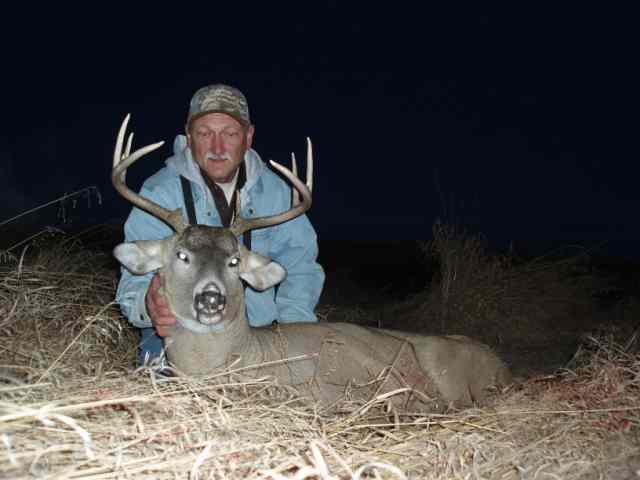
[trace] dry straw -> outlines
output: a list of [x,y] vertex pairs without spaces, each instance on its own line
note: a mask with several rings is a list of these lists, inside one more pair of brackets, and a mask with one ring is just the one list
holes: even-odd
[[523,337],[532,342],[545,342],[556,339],[578,325],[583,329],[592,307],[591,293],[598,288],[598,279],[588,271],[584,264],[588,256],[584,249],[568,256],[552,255],[523,260],[513,251],[498,255],[488,255],[486,238],[479,234],[470,234],[463,229],[452,225],[436,223],[433,228],[433,239],[421,246],[427,260],[437,265],[438,271],[429,287],[406,303],[405,310],[410,310],[411,325],[437,333],[459,333],[479,337],[489,341],[517,341]]
[[526,379],[494,397],[486,407],[429,416],[396,411],[384,397],[363,405],[345,403],[337,413],[323,412],[289,388],[275,384],[270,378],[250,378],[245,371],[225,371],[205,379],[175,378],[159,381],[148,368],[134,369],[136,335],[112,303],[117,273],[107,254],[85,250],[63,237],[33,248],[28,256],[3,264],[0,280],[0,362],[4,383],[0,384],[0,478],[25,479],[151,479],[178,478],[201,479],[440,479],[633,478],[640,466],[639,427],[640,358],[634,341],[622,347],[607,338],[592,339],[577,352],[572,368],[552,375]]

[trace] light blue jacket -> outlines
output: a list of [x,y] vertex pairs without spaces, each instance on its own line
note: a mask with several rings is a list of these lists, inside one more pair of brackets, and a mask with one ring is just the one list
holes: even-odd
[[[325,276],[323,269],[317,262],[318,248],[316,233],[306,215],[276,226],[251,231],[251,250],[271,258],[286,268],[288,277],[279,285],[263,292],[257,292],[249,287],[245,290],[248,319],[252,326],[268,325],[274,320],[281,322],[316,321],[315,309],[323,287]],[[174,155],[166,161],[166,166],[147,179],[139,194],[170,210],[181,208],[186,223],[187,218],[179,175],[191,180],[197,223],[220,227],[221,221],[210,191],[206,185],[186,143],[186,136],[178,135],[174,142]],[[240,193],[243,218],[258,217],[276,214],[291,208],[291,187],[266,166],[254,150],[249,150],[245,155],[246,182]],[[145,297],[153,273],[142,276],[133,275],[122,267],[116,298],[123,312],[134,326],[142,328],[152,326],[146,310]],[[134,206],[124,226],[125,241],[148,239],[162,239],[175,233],[166,224],[142,210]]]

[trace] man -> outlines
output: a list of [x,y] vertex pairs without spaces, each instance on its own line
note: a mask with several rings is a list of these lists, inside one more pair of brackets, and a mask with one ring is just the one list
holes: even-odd
[[[255,129],[251,123],[246,98],[237,88],[216,83],[198,90],[191,100],[186,127],[186,136],[178,135],[174,142],[174,155],[165,162],[166,166],[146,180],[141,189],[141,195],[171,210],[181,207],[186,222],[228,227],[231,222],[236,195],[240,197],[243,218],[267,216],[279,213],[290,208],[292,187],[270,170],[251,147]],[[286,268],[288,277],[277,287],[259,293],[247,286],[245,293],[248,319],[252,326],[263,326],[274,322],[309,322],[317,320],[314,311],[323,287],[325,275],[317,261],[318,249],[316,234],[305,214],[293,220],[276,226],[248,232],[241,240],[252,250],[271,258]],[[124,313],[132,324],[141,329],[140,364],[160,356],[163,346],[162,338],[168,335],[177,320],[161,291],[162,277],[159,273],[136,277],[123,268],[116,297]],[[140,209],[134,207],[125,224],[125,241],[165,238],[173,233],[166,224]]]

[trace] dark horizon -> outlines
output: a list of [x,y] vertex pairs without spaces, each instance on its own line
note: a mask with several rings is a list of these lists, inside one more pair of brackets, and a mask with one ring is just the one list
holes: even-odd
[[216,81],[234,84],[247,95],[256,131],[254,147],[262,157],[288,164],[291,150],[303,159],[306,135],[312,137],[316,153],[315,202],[309,214],[322,240],[429,240],[435,219],[458,223],[474,233],[481,233],[497,248],[579,242],[590,248],[599,244],[611,254],[637,258],[633,246],[640,237],[640,228],[632,216],[639,209],[637,147],[634,142],[637,77],[632,66],[635,33],[624,10],[558,7],[546,12],[513,5],[507,10],[474,5],[458,11],[432,7],[380,8],[328,3],[306,9],[248,8],[240,22],[227,24],[239,14],[221,7],[200,12],[212,21],[210,28],[199,27],[193,11],[164,16],[130,8],[127,13],[54,9],[33,14],[12,6],[11,23],[2,35],[7,48],[3,96],[3,137],[0,147],[0,186],[3,192],[0,221],[65,194],[95,184],[104,202],[87,214],[97,222],[122,222],[130,208],[108,182],[116,131],[127,112],[139,146],[164,139],[166,145],[131,168],[128,181],[135,189],[171,155],[174,136],[182,132],[189,99],[197,88]]

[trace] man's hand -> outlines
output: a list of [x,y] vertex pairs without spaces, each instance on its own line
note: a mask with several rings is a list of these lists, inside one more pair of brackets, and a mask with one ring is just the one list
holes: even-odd
[[161,290],[162,284],[162,278],[159,274],[155,274],[150,283],[145,299],[146,306],[148,314],[156,331],[159,336],[164,337],[170,335],[173,328],[177,321],[175,314],[170,309],[166,298]]

